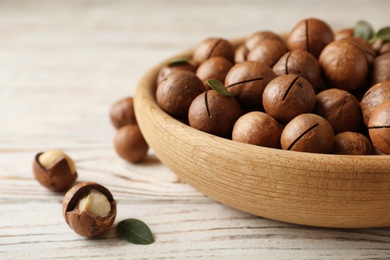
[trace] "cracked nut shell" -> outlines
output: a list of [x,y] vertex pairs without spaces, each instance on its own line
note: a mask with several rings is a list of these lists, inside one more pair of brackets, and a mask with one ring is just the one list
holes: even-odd
[[235,95],[242,109],[249,111],[257,110],[261,110],[263,108],[262,103],[262,98],[263,92],[266,86],[271,80],[275,78],[275,75],[271,68],[268,67],[259,62],[251,61],[246,61],[234,65],[230,70],[226,76],[225,81],[225,85],[229,92]]
[[270,115],[282,124],[286,124],[298,115],[312,112],[315,106],[315,100],[316,96],[313,88],[309,82],[302,77],[295,75],[284,75],[276,77],[266,87],[263,94],[262,100],[265,112]]
[[328,24],[321,20],[313,18],[309,18],[300,21],[293,29],[289,35],[287,41],[287,45],[290,50],[300,49],[307,51],[312,54],[317,58],[318,58],[320,54],[324,47],[334,40],[333,32],[331,28]]
[[374,146],[381,152],[385,154],[390,154],[390,101],[389,101],[382,104],[375,109],[370,118],[368,125],[369,135]]
[[304,152],[319,153],[323,153],[327,154],[332,152],[334,141],[334,134],[333,129],[330,123],[325,119],[318,115],[312,114],[301,114],[289,122],[285,127],[282,133],[281,138],[281,143],[282,149],[287,150]]
[[[97,183],[91,182],[83,182],[85,183],[80,183],[72,187],[65,195],[62,204],[62,209],[63,215],[68,225],[72,229],[78,234],[82,236],[90,237],[94,237],[99,235],[103,233],[109,229],[112,225],[116,217],[117,210],[116,207],[116,203],[111,193],[108,189],[101,185]],[[103,194],[107,199],[111,205],[111,210],[107,216],[103,217],[97,214],[86,211],[82,211],[80,212],[77,208],[78,203],[81,199],[89,194],[93,189]]]
[[316,93],[320,92],[324,87],[324,83],[322,79],[320,63],[318,61],[313,55],[306,51],[302,50],[293,50],[283,55],[277,62],[273,67],[273,71],[277,76],[284,75],[293,74],[301,76],[310,82]]
[[42,151],[35,156],[33,163],[33,172],[36,180],[43,186],[50,190],[55,192],[64,190],[70,187],[73,182],[77,179],[77,173],[76,171],[72,173],[71,167],[69,166],[68,162],[65,157],[60,158],[54,165],[47,169],[40,163],[39,158],[43,153]]
[[242,113],[241,108],[235,97],[224,96],[213,90],[208,90],[195,98],[190,107],[188,117],[190,126],[196,129],[225,138],[231,138],[232,130],[235,123]]

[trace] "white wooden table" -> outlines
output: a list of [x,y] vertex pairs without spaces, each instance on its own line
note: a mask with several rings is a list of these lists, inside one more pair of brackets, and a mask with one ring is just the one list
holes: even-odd
[[[390,24],[389,16],[390,2],[386,1],[216,1],[199,0],[195,1],[165,0],[108,1],[66,0],[26,1],[0,0],[0,259],[124,259],[153,258],[314,259],[390,259],[390,228],[364,229],[327,229],[301,226],[274,221],[246,214],[220,204],[206,197],[178,179],[171,171],[161,164],[151,150],[145,163],[134,165],[125,162],[116,155],[111,142],[115,133],[107,115],[111,104],[123,97],[133,95],[137,82],[149,67],[179,51],[189,48],[210,35],[230,38],[246,36],[256,31],[265,29],[287,33],[299,20],[309,17],[317,17],[325,20],[335,29],[352,26],[358,19],[367,19],[377,28]],[[61,212],[62,193],[49,192],[34,180],[31,167],[35,153],[50,149],[63,149],[75,160],[79,175],[78,181],[97,181],[110,189],[118,203],[118,214],[116,222],[126,218],[137,218],[147,222],[155,236],[155,243],[147,246],[129,244],[116,237],[114,228],[98,239],[86,239],[77,235],[66,225]]]

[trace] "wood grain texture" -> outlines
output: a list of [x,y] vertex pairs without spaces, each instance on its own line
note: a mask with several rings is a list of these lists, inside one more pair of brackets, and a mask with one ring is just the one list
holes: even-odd
[[[388,24],[387,10],[390,6],[388,1],[296,1],[205,1],[154,0],[148,1],[98,1],[2,0],[0,6],[0,259],[156,259],[165,258],[188,259],[198,258],[267,259],[390,259],[390,228],[362,229],[328,229],[300,226],[261,218],[235,210],[212,200],[183,182],[159,161],[152,150],[144,163],[133,165],[122,161],[115,153],[111,142],[115,133],[108,117],[109,107],[118,99],[134,94],[137,83],[149,68],[177,52],[191,47],[207,36],[221,36],[227,38],[243,37],[259,30],[287,31],[300,19],[310,16],[325,19],[336,29],[350,26],[363,17],[378,28]],[[155,236],[156,243],[148,246],[132,245],[118,239],[113,228],[99,239],[84,239],[70,230],[62,217],[61,204],[64,193],[50,193],[33,179],[32,163],[35,153],[53,148],[64,149],[75,161],[80,181],[96,181],[110,189],[118,203],[118,214],[116,223],[125,218],[139,218],[149,225]]]
[[191,57],[191,50],[168,59],[150,70],[140,81],[135,97],[135,109],[139,124],[146,139],[163,163],[175,172],[185,181],[212,198],[225,204],[252,214],[282,221],[313,226],[351,228],[381,227],[390,225],[390,221],[387,217],[390,213],[390,156],[351,156],[299,153],[244,144],[232,141],[195,130],[166,114],[158,105],[155,98],[156,78],[159,70],[170,60],[179,57]]

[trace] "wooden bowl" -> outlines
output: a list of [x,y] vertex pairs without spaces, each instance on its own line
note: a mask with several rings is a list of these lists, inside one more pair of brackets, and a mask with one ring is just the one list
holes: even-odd
[[[173,58],[191,56],[192,51],[190,50],[169,59],[154,67],[140,80],[135,96],[135,111],[139,125],[146,140],[160,160],[183,180],[204,194],[222,203],[245,212],[280,221],[313,226],[345,228],[361,228],[390,226],[390,156],[351,156],[305,153],[266,148],[237,142],[204,133],[178,121],[167,114],[157,106],[155,96],[157,75],[160,68]],[[234,41],[236,45],[241,41]]]

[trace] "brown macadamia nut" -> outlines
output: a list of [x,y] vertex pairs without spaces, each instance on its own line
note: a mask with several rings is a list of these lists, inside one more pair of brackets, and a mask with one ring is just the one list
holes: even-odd
[[240,46],[236,48],[234,56],[234,62],[236,63],[243,62],[247,60],[247,56],[249,52],[249,51],[244,44],[241,44]]
[[199,66],[196,72],[196,74],[203,83],[204,83],[205,89],[210,89],[210,88],[206,82],[207,80],[212,79],[217,80],[223,82],[225,81],[225,78],[228,72],[233,66],[231,62],[226,59],[222,57],[211,57],[211,58],[205,61],[201,64]]
[[376,108],[379,105],[389,100],[390,100],[390,81],[384,81],[379,83],[378,83],[373,86],[367,90],[360,102],[361,109],[363,117],[364,123],[367,126],[372,113]]
[[365,53],[355,44],[347,40],[339,40],[331,43],[324,48],[319,58],[319,62],[322,68],[323,74],[327,83],[332,87],[350,91],[354,90],[362,86],[366,79],[369,71],[369,64]]
[[258,62],[249,61],[245,61],[237,64],[233,66],[226,76],[225,83],[226,88],[227,87],[228,91],[234,94],[243,109],[248,111],[261,110],[262,108],[262,96],[264,89],[269,82],[276,76],[272,70],[272,69]]
[[325,119],[320,116],[313,114],[301,114],[289,122],[285,127],[282,133],[281,138],[281,143],[282,149],[286,150],[306,152],[319,153],[331,153],[333,148],[334,140],[334,134],[333,129],[329,122]]
[[36,180],[43,186],[47,188],[52,191],[61,191],[66,189],[70,187],[74,182],[77,178],[77,174],[74,162],[70,157],[60,150],[51,150],[39,153],[35,156],[33,164],[33,172]]
[[161,82],[163,80],[173,71],[177,71],[181,70],[186,71],[190,71],[195,73],[197,68],[197,64],[193,61],[186,59],[176,59],[161,68],[158,74],[157,79],[157,84],[158,86]]
[[334,41],[337,41],[348,38],[353,37],[354,33],[354,29],[352,28],[345,28],[347,29],[343,29],[335,33],[334,34]]
[[144,138],[138,126],[139,125],[127,125],[120,128],[117,132],[114,138],[114,147],[118,155],[123,159],[127,161],[132,163],[136,163],[142,161],[146,157],[149,147]]
[[75,231],[78,235],[89,237],[95,237],[107,231],[111,227],[115,220],[117,211],[116,207],[116,203],[112,195],[108,189],[98,183],[90,182],[85,182],[74,185],[65,195],[62,204],[62,209],[63,215],[69,227]]
[[324,47],[334,40],[333,32],[329,25],[323,21],[318,19],[312,18],[302,20],[296,25],[288,36],[287,45],[290,50],[295,50],[297,49],[304,50],[312,54],[317,58],[320,54]]
[[255,45],[249,52],[247,56],[247,60],[250,61],[256,61],[261,63],[267,66],[271,67],[278,61],[281,56],[287,52],[287,49],[284,44],[277,40],[269,39],[265,39]]
[[316,93],[317,93],[324,88],[324,84],[321,73],[321,68],[316,58],[311,54],[306,51],[302,50],[293,50],[283,55],[277,62],[273,67],[273,70],[277,76],[284,75],[293,74],[301,76],[310,82]]
[[234,48],[230,42],[222,38],[219,38],[211,37],[206,39],[199,43],[197,47],[195,49],[193,55],[193,59],[196,63],[200,64],[208,59],[212,57],[223,57],[230,61],[230,62],[234,62]]
[[315,93],[313,88],[309,82],[302,77],[295,75],[283,75],[275,78],[265,88],[262,99],[265,112],[275,118],[279,123],[286,124],[291,120],[297,116],[304,113],[310,113],[313,111],[315,104]]
[[130,124],[137,124],[137,123],[134,110],[134,102],[133,97],[128,97],[118,101],[111,106],[110,113],[110,118],[113,125],[117,129],[125,125]]
[[354,155],[370,155],[374,154],[374,148],[371,142],[368,138],[361,134],[357,132],[343,132],[336,135],[334,141],[333,154]]
[[390,53],[390,41],[386,41],[388,42],[384,42],[379,49],[378,48],[377,54],[380,55],[387,53]]
[[372,47],[375,51],[378,57],[379,56],[383,54],[388,53],[390,52],[390,41],[376,40],[372,45]]
[[246,114],[240,117],[236,122],[233,129],[232,136],[232,140],[255,145],[266,147],[275,148],[280,148],[280,139],[282,128],[276,120],[267,114],[262,112],[254,111]]
[[190,126],[204,132],[227,138],[231,138],[232,130],[235,123],[242,113],[241,108],[236,98],[222,95],[213,90],[208,90],[195,98],[190,107],[188,117]]
[[205,91],[204,83],[197,77],[195,73],[188,71],[174,71],[164,80],[158,85],[156,93],[156,99],[158,104],[165,112],[174,117],[181,118],[186,118],[187,116],[189,107],[194,99],[201,93]]
[[386,154],[390,154],[390,101],[389,101],[382,104],[375,109],[372,114],[368,123],[369,135],[374,146],[381,152]]
[[348,41],[353,44],[361,50],[365,55],[369,66],[371,66],[376,56],[375,50],[373,48],[366,40],[361,38],[355,37],[350,37],[343,40]]
[[279,41],[284,47],[284,49],[287,49],[287,47],[285,43],[282,38],[278,35],[271,31],[259,31],[252,34],[252,35],[245,40],[244,44],[246,48],[246,49],[251,50],[258,44],[260,44],[265,40],[272,40]]
[[375,59],[372,66],[371,73],[371,84],[373,85],[383,81],[389,81],[390,79],[390,53],[385,53],[375,58]]
[[334,130],[335,134],[343,132],[352,131],[358,131],[362,125],[362,119],[360,106],[358,101],[355,96],[344,90],[332,88],[332,89],[325,90],[317,94],[316,99],[316,103],[314,113],[319,115],[326,119],[332,126]]

